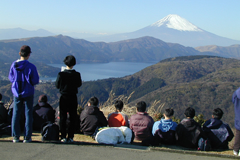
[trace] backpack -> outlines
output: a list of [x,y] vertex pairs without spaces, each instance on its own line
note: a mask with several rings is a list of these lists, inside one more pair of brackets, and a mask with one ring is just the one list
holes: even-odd
[[59,139],[59,126],[56,124],[49,121],[47,122],[42,125],[42,129],[41,133],[42,137],[42,141],[58,141]]
[[1,123],[0,126],[0,138],[2,135],[6,135],[11,136],[11,125],[9,125],[6,123]]
[[209,139],[206,139],[206,140],[202,138],[200,138],[198,142],[198,150],[203,151],[210,151],[212,149],[211,144]]

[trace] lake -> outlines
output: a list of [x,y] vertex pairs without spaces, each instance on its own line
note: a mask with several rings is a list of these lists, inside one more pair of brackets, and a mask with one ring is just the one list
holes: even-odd
[[[82,80],[85,81],[90,81],[103,79],[112,78],[116,78],[123,77],[129,75],[131,75],[147,67],[157,63],[158,62],[147,62],[143,63],[133,62],[110,62],[108,63],[84,63],[75,65],[74,68],[77,71],[81,73]],[[59,68],[59,72],[60,71],[62,66],[64,66],[64,64],[48,64],[51,66]],[[39,79],[44,80],[48,80],[55,81],[56,79],[56,77],[52,77],[44,78],[42,77]]]

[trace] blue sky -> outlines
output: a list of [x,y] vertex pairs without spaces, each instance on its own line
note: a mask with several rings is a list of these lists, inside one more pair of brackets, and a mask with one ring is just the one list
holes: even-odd
[[176,14],[187,20],[200,28],[212,33],[225,37],[237,40],[240,40],[240,12],[239,8],[240,4],[240,0],[20,0],[2,0],[0,6],[0,29],[14,28],[18,27],[29,30],[44,29],[54,33],[76,32],[99,33],[105,33],[109,34],[131,32],[145,27],[157,21],[170,14]]

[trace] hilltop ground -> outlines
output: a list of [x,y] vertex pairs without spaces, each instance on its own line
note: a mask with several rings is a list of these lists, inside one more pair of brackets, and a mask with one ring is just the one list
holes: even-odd
[[[233,156],[232,147],[234,140],[229,144],[230,149],[229,150],[221,151],[206,151],[208,152],[190,150],[182,147],[177,146],[173,146],[167,145],[169,146],[163,145],[161,145],[158,147],[151,148],[154,150],[161,150],[171,152],[185,153],[192,154],[198,154],[196,155],[202,154],[212,156],[228,157],[229,156],[232,158],[236,157],[237,159],[237,156]],[[74,140],[77,144],[79,142],[91,143],[92,145],[96,145],[97,143],[96,141],[91,138],[91,137],[80,134],[75,134]],[[33,143],[38,143],[40,142],[45,143],[41,141],[41,134],[38,132],[34,132],[32,137],[33,141]],[[12,141],[12,137],[3,135],[4,136],[0,137],[0,142],[3,141]],[[135,146],[140,146],[140,142],[138,141],[134,141],[133,144]],[[22,136],[21,135],[20,140],[22,140]],[[129,147],[131,146],[130,144]]]

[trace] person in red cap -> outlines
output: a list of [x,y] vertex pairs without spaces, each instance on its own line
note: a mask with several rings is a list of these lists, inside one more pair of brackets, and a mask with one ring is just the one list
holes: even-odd
[[28,45],[23,45],[20,49],[19,56],[20,54],[20,59],[17,60],[12,63],[8,77],[12,84],[12,92],[14,96],[14,103],[12,121],[12,131],[13,141],[14,143],[19,142],[20,132],[21,132],[20,127],[20,122],[21,112],[24,108],[25,110],[25,114],[26,120],[25,124],[24,141],[22,142],[26,143],[31,142],[33,117],[33,105],[34,89],[34,85],[38,84],[39,82],[39,76],[36,67],[31,63],[28,60],[31,54],[31,49]]

